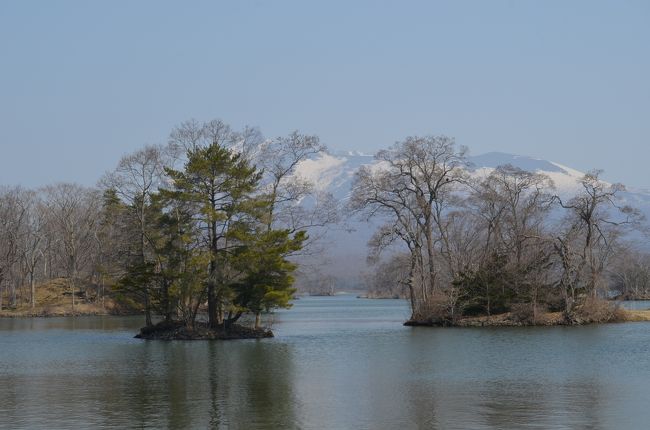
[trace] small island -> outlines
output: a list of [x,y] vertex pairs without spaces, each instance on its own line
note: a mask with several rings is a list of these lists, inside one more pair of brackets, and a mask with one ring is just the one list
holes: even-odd
[[168,145],[150,145],[122,158],[115,169],[105,174],[95,189],[64,183],[33,191],[17,187],[0,191],[0,316],[144,315],[144,325],[136,337],[153,340],[202,340],[264,338],[273,336],[262,317],[276,308],[289,308],[295,293],[296,256],[310,247],[309,228],[335,222],[338,206],[327,196],[319,196],[319,204],[312,208],[301,208],[299,202],[316,194],[313,185],[293,175],[297,164],[325,150],[317,136],[295,133],[265,141],[255,129],[234,130],[218,119],[202,123],[187,121],[172,131]]
[[[625,186],[604,182],[598,169],[573,178],[576,185],[573,195],[557,193],[551,176],[537,171],[529,171],[507,164],[478,172],[467,160],[467,149],[456,146],[454,139],[446,136],[411,136],[375,154],[382,167],[362,166],[354,177],[349,207],[364,221],[376,220],[381,223],[369,243],[371,260],[376,268],[367,278],[369,297],[407,297],[412,314],[405,326],[483,326],[566,325],[649,320],[647,311],[625,311],[611,301],[612,297],[641,298],[647,296],[650,276],[647,254],[637,240],[645,227],[645,217],[623,198]],[[567,173],[561,166],[552,164],[545,168]]]
[[247,339],[257,339],[270,338],[274,337],[273,333],[270,329],[262,328],[248,327],[238,324],[233,324],[229,326],[220,326],[212,329],[206,322],[195,322],[193,326],[189,326],[181,321],[161,321],[160,323],[150,326],[143,327],[135,337],[140,339],[151,340],[224,340]]
[[[293,274],[298,266],[290,258],[303,249],[308,239],[305,229],[281,222],[284,206],[309,193],[309,186],[296,194],[287,178],[297,163],[321,149],[317,138],[297,134],[267,142],[263,148],[258,148],[263,154],[257,160],[268,169],[268,174],[243,152],[235,151],[224,142],[234,142],[241,136],[230,131],[219,121],[202,124],[186,124],[184,129],[172,134],[184,163],[178,168],[167,165],[159,172],[158,185],[155,190],[140,188],[129,179],[133,167],[139,168],[148,161],[146,149],[136,158],[126,157],[112,174],[107,177],[107,195],[117,211],[134,210],[137,237],[135,258],[118,281],[117,288],[131,294],[140,294],[145,304],[146,323],[136,338],[153,340],[223,340],[273,337],[273,333],[262,325],[262,314],[277,308],[288,308],[295,293]],[[243,315],[253,315],[252,327],[245,327],[240,323]],[[192,140],[186,140],[187,127],[193,127]],[[162,317],[162,321],[153,325],[153,314]],[[153,151],[162,163],[163,150]],[[124,205],[124,196],[134,196],[128,205]],[[217,138],[213,135],[216,126],[223,134]]]

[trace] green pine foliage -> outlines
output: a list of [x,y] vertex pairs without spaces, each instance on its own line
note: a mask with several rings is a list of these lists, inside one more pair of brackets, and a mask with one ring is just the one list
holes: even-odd
[[169,321],[180,320],[190,326],[194,325],[203,310],[207,310],[207,321],[212,328],[228,328],[246,313],[255,315],[255,326],[259,326],[261,313],[278,308],[288,308],[295,291],[293,287],[296,265],[289,257],[302,248],[307,238],[306,232],[275,229],[268,215],[272,200],[260,184],[263,174],[243,156],[217,143],[206,146],[197,146],[187,151],[185,164],[182,170],[166,169],[169,186],[154,195],[146,208],[150,221],[147,233],[148,256],[145,263],[136,260],[129,265],[119,284],[122,290],[146,295],[154,312]]
[[235,301],[237,306],[259,315],[263,311],[268,311],[274,308],[287,308],[291,306],[290,301],[296,291],[292,286],[294,281],[292,274],[296,270],[296,265],[288,260],[287,256],[301,249],[307,237],[303,230],[291,236],[288,230],[269,230],[247,232],[246,236],[241,238],[244,245],[233,261],[234,267],[238,268],[241,274],[233,285],[236,292]]

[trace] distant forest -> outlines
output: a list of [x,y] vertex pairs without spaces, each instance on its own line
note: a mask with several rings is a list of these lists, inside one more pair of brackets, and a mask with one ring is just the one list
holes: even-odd
[[61,182],[35,190],[5,186],[0,189],[0,310],[38,308],[38,289],[55,280],[65,283],[72,312],[83,303],[103,304],[106,297],[126,308],[143,312],[148,326],[157,317],[190,325],[205,318],[211,327],[228,327],[247,314],[254,316],[254,326],[261,327],[263,313],[289,305],[296,292],[296,277],[304,276],[306,287],[333,293],[333,279],[318,274],[319,240],[343,217],[372,220],[380,226],[369,243],[371,270],[365,281],[371,296],[408,298],[412,311],[411,321],[426,324],[451,324],[463,317],[511,312],[524,322],[534,323],[546,311],[562,312],[567,323],[609,319],[613,312],[606,300],[613,297],[633,299],[650,298],[650,257],[629,240],[647,233],[642,215],[619,199],[624,186],[602,182],[599,170],[584,175],[579,193],[566,200],[556,194],[550,177],[505,165],[483,175],[469,174],[465,149],[457,147],[453,139],[443,136],[410,137],[375,155],[378,163],[358,169],[349,200],[339,203],[330,194],[317,192],[313,184],[295,174],[298,164],[326,150],[317,136],[293,133],[285,137],[265,140],[257,128],[234,129],[218,119],[204,123],[189,121],[172,130],[167,145],[147,146],[122,158],[114,170],[105,174],[94,188]]

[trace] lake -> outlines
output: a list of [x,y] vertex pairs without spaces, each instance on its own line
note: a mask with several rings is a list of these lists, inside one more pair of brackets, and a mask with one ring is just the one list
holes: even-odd
[[25,429],[106,428],[142,428],[415,429],[645,429],[650,421],[650,322],[578,327],[472,328],[413,328],[400,325],[409,316],[406,302],[398,300],[368,300],[346,295],[332,297],[308,297],[297,300],[293,308],[273,315],[274,339],[217,342],[145,341],[132,338],[143,322],[141,317],[94,317],[0,320],[0,428]]

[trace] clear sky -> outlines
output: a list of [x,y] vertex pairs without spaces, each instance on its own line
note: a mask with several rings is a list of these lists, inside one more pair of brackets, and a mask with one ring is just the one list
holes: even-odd
[[259,126],[268,138],[297,130],[318,134],[331,149],[372,152],[412,134],[448,134],[477,154],[497,150],[548,159],[584,170],[596,167],[605,169],[607,179],[650,188],[650,2],[645,0],[579,1],[299,1],[58,1],[0,0],[0,184],[35,186],[58,181],[73,181],[91,185],[122,156],[146,143],[163,143],[173,125],[190,118],[204,120],[218,117],[237,127],[247,124]]

